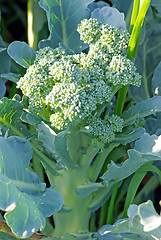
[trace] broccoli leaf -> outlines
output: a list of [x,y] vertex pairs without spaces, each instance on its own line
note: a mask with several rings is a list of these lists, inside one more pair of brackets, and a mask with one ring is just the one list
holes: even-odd
[[71,160],[68,150],[67,152],[66,140],[63,134],[61,133],[57,135],[49,126],[42,122],[39,126],[38,129],[38,137],[39,141],[41,141],[44,147],[51,153],[57,162],[59,164],[63,167],[66,167],[70,169],[79,167]]
[[[0,219],[0,239],[3,240],[15,240],[20,239],[15,236],[14,235],[11,231],[11,230],[7,224],[4,220],[2,222]],[[24,239],[27,240],[31,240],[36,239],[34,240],[38,239],[37,240],[41,238],[42,236],[42,234],[38,233],[34,233],[31,237],[27,238]]]
[[36,55],[35,50],[30,47],[29,47],[27,43],[18,41],[15,41],[11,43],[8,48],[8,53],[13,60],[17,63],[25,68],[27,68],[31,65],[32,65],[35,59]]
[[78,196],[83,197],[89,196],[92,192],[95,192],[98,188],[102,188],[104,186],[100,183],[96,183],[89,181],[85,184],[81,185],[80,185],[76,188],[76,192]]
[[104,24],[108,24],[118,28],[120,29],[124,29],[125,31],[126,27],[126,24],[124,20],[124,14],[119,12],[116,8],[108,7],[110,6],[106,6],[102,8],[98,8],[93,11],[91,15],[91,17],[96,19],[100,22]]
[[102,188],[100,188],[95,192],[94,197],[88,206],[88,208],[91,212],[95,212],[96,211],[111,197],[113,190],[113,184],[110,185],[110,186]]
[[141,220],[140,218],[140,222],[144,227],[144,231],[148,232],[150,231],[154,231],[152,230],[156,229],[161,226],[161,216],[157,214],[155,210],[152,202],[151,201],[147,201],[149,202],[140,205],[139,210],[139,212],[138,210]]
[[6,233],[2,232],[0,232],[0,239],[3,240],[17,240],[17,238]]
[[158,240],[160,239],[161,223],[161,218],[156,212],[151,201],[146,201],[148,202],[143,203],[138,206],[133,204],[129,206],[128,212],[128,216],[129,218],[119,220],[112,225],[106,225],[101,228],[95,236],[96,237],[97,236],[99,240],[109,240],[116,239],[125,240],[123,239],[132,240],[155,240],[153,239]]
[[161,113],[158,113],[154,116],[150,117],[146,119],[146,124],[145,126],[146,132],[150,134],[150,135],[154,134],[159,135],[161,134],[161,123],[160,125],[161,121]]
[[110,183],[112,183],[117,182],[126,178],[132,174],[142,166],[147,163],[150,162],[154,161],[161,160],[161,134],[159,137],[155,135],[150,136],[149,134],[145,133],[140,139],[136,141],[134,149],[129,150],[128,153],[129,157],[126,161],[119,165],[115,164],[117,163],[112,162],[107,166],[108,170],[105,172],[101,178],[104,180],[106,185]]
[[98,1],[100,2],[93,2],[88,5],[88,7],[91,11],[92,13],[95,9],[99,8],[102,8],[106,6],[109,6],[109,4],[103,1]]
[[138,117],[138,119],[141,118],[146,117],[150,115],[154,114],[158,112],[161,112],[161,97],[159,96],[155,96],[145,101],[143,101],[129,108],[127,112],[126,110],[122,115],[121,118],[125,119],[124,120],[124,124],[123,122],[124,127],[133,124]]
[[68,0],[64,1],[58,0],[60,1],[52,0],[41,0],[39,3],[40,5],[47,13],[48,22],[50,34],[48,40],[44,40],[40,42],[40,48],[43,48],[45,46],[50,46],[53,48],[57,47],[60,42],[67,46],[75,52],[80,52],[80,46],[84,46],[83,42],[79,40],[79,35],[77,31],[77,26],[80,22],[82,19],[91,17],[90,16],[90,11],[87,7],[89,3],[93,2],[93,0],[74,0],[76,1]]
[[126,26],[129,26],[131,18],[132,11],[133,5],[133,0],[125,1],[127,0],[111,0],[112,4],[113,2],[113,7],[117,8],[119,11],[124,13],[125,15]]
[[144,128],[139,128],[137,129],[136,129],[129,133],[124,132],[122,133],[117,133],[115,138],[114,142],[117,142],[122,144],[125,145],[128,143],[130,143],[138,139],[144,134],[145,130]]
[[1,61],[0,70],[0,74],[4,73],[8,73],[10,71],[11,61],[11,60],[7,52],[7,49],[5,48],[1,48],[0,46],[0,63]]
[[[31,236],[32,234],[40,229],[42,230],[45,226],[45,218],[60,210],[62,206],[63,202],[62,196],[51,188],[47,189],[45,183],[41,184],[38,176],[33,172],[31,172],[26,169],[28,166],[32,157],[32,149],[28,142],[24,139],[19,137],[12,137],[12,136],[6,139],[0,136],[0,190],[0,209],[6,212],[4,216],[8,225],[9,225],[14,233],[18,236],[23,238]],[[20,216],[16,219],[15,216]]]
[[161,2],[157,0],[152,0],[151,5],[154,11],[155,16],[159,19],[161,19]]
[[2,73],[0,76],[1,78],[5,80],[9,80],[16,83],[18,82],[21,76],[20,74],[17,74],[9,72],[10,73]]

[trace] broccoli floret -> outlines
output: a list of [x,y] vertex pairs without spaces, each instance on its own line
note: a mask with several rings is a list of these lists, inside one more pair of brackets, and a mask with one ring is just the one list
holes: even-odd
[[98,117],[94,116],[91,118],[87,119],[87,121],[88,125],[92,128],[91,133],[93,137],[93,145],[98,146],[98,145],[102,148],[104,144],[112,142],[115,138],[115,132],[122,132],[123,124],[123,119],[120,118],[120,117],[113,114],[112,116],[105,120]]
[[82,24],[79,24],[77,29],[80,35],[80,39],[83,40],[84,43],[95,43],[101,36],[101,30],[102,24],[97,21],[96,19],[92,18],[88,19],[90,20],[85,19],[80,23]]
[[114,95],[121,87],[129,84],[139,86],[141,81],[141,76],[137,73],[133,62],[126,58],[126,54],[129,38],[129,34],[125,31],[112,27],[106,24],[101,24],[95,19],[84,19],[78,27],[81,38],[85,43],[89,43],[89,49],[88,53],[84,53],[68,55],[63,48],[59,47],[55,49],[47,47],[37,51],[35,62],[27,69],[26,73],[19,81],[17,87],[21,89],[25,95],[29,96],[29,110],[41,116],[47,120],[50,120],[52,125],[60,131],[68,127],[74,121],[78,121],[79,125],[84,127],[88,125],[93,130],[89,133],[93,138],[93,144],[99,146],[114,140],[116,132],[122,132],[123,121],[120,117],[113,115],[111,117],[106,113],[106,119],[104,119],[100,113],[100,109],[105,110],[106,105],[109,105]]
[[116,56],[115,54],[112,59],[108,68],[108,72],[107,70],[106,75],[107,81],[108,81],[114,85],[118,85],[120,84],[124,86],[129,84],[137,86],[140,86],[140,77],[139,73],[136,72],[136,68],[133,62],[128,59],[124,56],[118,55]]

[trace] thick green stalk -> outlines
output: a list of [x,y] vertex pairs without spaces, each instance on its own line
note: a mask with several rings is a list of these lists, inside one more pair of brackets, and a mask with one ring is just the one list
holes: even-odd
[[69,233],[89,233],[89,225],[91,213],[88,208],[89,204],[92,200],[93,196],[92,193],[84,197],[77,195],[77,186],[84,185],[88,183],[88,168],[99,149],[90,146],[87,148],[86,141],[89,138],[82,137],[79,129],[74,125],[73,129],[69,129],[69,131],[66,136],[67,145],[67,149],[72,160],[72,161],[78,165],[78,168],[72,169],[69,170],[65,168],[59,171],[59,176],[55,176],[49,172],[47,174],[51,185],[55,185],[55,190],[59,192],[64,198],[64,203],[63,210],[58,213],[54,214],[55,229],[53,233],[54,236],[62,236]]
[[[83,136],[74,125],[72,130],[71,128],[66,136],[67,144],[67,148],[72,161],[78,164],[80,168],[70,170],[64,169],[59,171],[60,175],[56,177],[49,173],[47,173],[49,180],[51,185],[55,185],[55,190],[59,192],[63,196],[64,200],[64,208],[66,212],[59,212],[54,215],[55,229],[53,235],[61,236],[70,233],[85,233],[89,231],[89,225],[91,214],[88,206],[92,201],[93,197],[92,193],[85,197],[80,197],[77,193],[77,187],[81,185],[87,184],[89,179],[95,182],[99,175],[103,165],[108,155],[112,150],[113,148],[118,146],[120,144],[111,144],[109,148],[101,153],[99,153],[99,148],[96,148],[89,144],[90,143],[88,137]],[[94,172],[91,171],[89,175],[89,169],[92,168]],[[94,163],[90,166],[94,159],[95,159]],[[79,150],[84,149],[84,152]],[[87,148],[88,143],[89,147]]]
[[50,183],[55,185],[55,190],[57,191],[63,196],[64,200],[64,209],[66,209],[66,211],[61,211],[55,214],[54,215],[55,229],[53,233],[54,236],[62,236],[69,233],[88,233],[89,231],[89,222],[91,214],[91,213],[88,208],[89,203],[92,201],[92,194],[86,197],[80,197],[76,192],[77,186],[81,184],[85,183],[87,174],[83,167],[79,169],[73,169],[72,171],[68,171],[64,169],[61,171],[60,176],[54,177],[53,176],[49,176]]

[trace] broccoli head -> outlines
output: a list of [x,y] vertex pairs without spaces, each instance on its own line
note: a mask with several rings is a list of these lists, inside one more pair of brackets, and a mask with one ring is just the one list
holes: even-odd
[[[70,55],[66,53],[66,50],[60,47],[54,49],[46,47],[37,51],[36,58],[33,65],[28,68],[25,75],[20,78],[17,87],[21,89],[24,94],[29,97],[29,110],[33,113],[35,113],[50,121],[53,126],[60,131],[66,129],[73,121],[77,121],[80,126],[88,126],[92,129],[90,133],[93,138],[94,145],[104,144],[113,141],[115,137],[115,133],[122,131],[123,120],[118,116],[107,114],[111,101],[118,90],[122,87],[129,84],[139,86],[141,82],[141,76],[137,73],[133,62],[126,57],[126,51],[130,36],[126,31],[115,28],[106,24],[101,24],[95,19],[84,19],[78,27],[78,31],[80,34],[80,39],[89,44],[89,48],[88,53],[83,53]],[[101,113],[106,111],[106,115]]]

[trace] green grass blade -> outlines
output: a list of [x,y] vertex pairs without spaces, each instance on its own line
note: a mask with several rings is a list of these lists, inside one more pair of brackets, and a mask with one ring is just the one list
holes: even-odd
[[140,5],[140,0],[134,0],[133,7],[133,12],[132,13],[130,27],[129,32],[131,35],[134,25],[135,25],[135,21],[136,21],[139,11]]
[[137,171],[131,181],[128,189],[126,198],[124,206],[123,215],[122,217],[124,218],[127,217],[127,211],[129,207],[129,206],[132,202],[135,196],[139,186],[144,177],[145,177],[146,173],[147,172],[139,172]]

